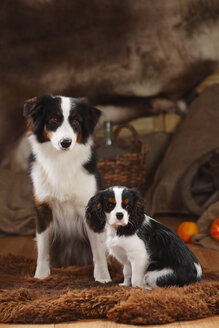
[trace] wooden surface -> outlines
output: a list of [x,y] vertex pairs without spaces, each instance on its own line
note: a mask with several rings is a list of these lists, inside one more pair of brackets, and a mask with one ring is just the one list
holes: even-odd
[[210,318],[193,321],[175,322],[170,324],[162,325],[149,325],[145,326],[145,325],[138,326],[134,325],[118,324],[114,322],[101,320],[89,320],[77,322],[64,323],[58,324],[45,324],[40,325],[40,324],[35,325],[29,324],[26,325],[22,324],[0,324],[0,328],[122,328],[145,327],[150,328],[148,327],[155,328],[219,328],[219,316],[215,316]]
[[[12,236],[8,237],[4,237],[0,238],[0,255],[6,255],[9,253],[22,256],[27,256],[32,258],[36,258],[36,249],[34,239],[33,237],[23,237]],[[18,328],[22,327],[29,328],[31,327],[36,328],[95,328],[125,328],[138,327],[133,325],[118,324],[114,322],[99,320],[88,320],[84,321],[80,321],[68,323],[54,324],[37,325],[27,324],[0,324],[0,328],[14,328],[12,327]],[[189,246],[199,260],[204,269],[211,271],[215,271],[219,270],[219,254],[218,252],[195,245],[189,244]],[[152,325],[142,326],[140,327],[167,328],[219,328],[219,317],[217,316],[193,321],[175,322],[170,324],[162,325]],[[162,217],[158,218],[165,224],[176,230],[177,226],[184,219],[180,218],[170,218]]]

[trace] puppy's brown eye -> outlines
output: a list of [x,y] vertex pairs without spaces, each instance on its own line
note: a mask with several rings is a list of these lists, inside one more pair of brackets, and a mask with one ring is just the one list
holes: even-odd
[[112,210],[114,208],[114,204],[110,203],[107,203],[107,210]]
[[73,118],[72,123],[74,126],[78,126],[79,124],[78,120],[74,119]]

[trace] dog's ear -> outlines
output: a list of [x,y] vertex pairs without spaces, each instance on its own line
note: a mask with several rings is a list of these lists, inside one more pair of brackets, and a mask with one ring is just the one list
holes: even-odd
[[25,117],[32,116],[33,116],[38,113],[42,111],[45,104],[47,102],[51,101],[52,97],[50,94],[46,94],[38,97],[34,97],[25,101],[24,104],[24,109],[23,113]]
[[25,101],[24,104],[24,109],[23,113],[27,120],[28,127],[31,131],[35,132],[41,127],[42,119],[44,112],[45,103],[51,100],[53,96],[49,95],[42,95],[44,96],[36,97],[32,98]]
[[103,203],[102,205],[103,197],[102,192],[99,192],[89,200],[86,210],[86,217],[87,223],[92,230],[99,233],[102,232],[105,226],[106,222],[106,216],[103,210]]
[[36,114],[36,112],[41,110],[41,108],[40,104],[39,99],[38,97],[35,97],[27,100],[25,100],[24,104],[24,108],[23,115],[26,117],[31,116],[29,115],[34,115],[35,112]]
[[98,109],[88,104],[85,98],[78,98],[77,101],[76,105],[83,113],[83,119],[84,117],[82,124],[82,143],[87,141],[87,138],[91,135],[93,134],[94,130],[99,119],[101,115],[101,111]]
[[130,216],[129,220],[130,220],[134,223],[136,230],[141,226],[144,220],[145,216],[144,202],[138,191],[135,189],[131,189],[131,190],[133,194],[134,203],[133,206]]

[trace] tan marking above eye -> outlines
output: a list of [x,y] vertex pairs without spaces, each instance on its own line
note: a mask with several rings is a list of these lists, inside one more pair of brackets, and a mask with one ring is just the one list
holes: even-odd
[[[73,124],[75,124],[73,123],[78,124],[78,122],[79,121],[75,119],[75,115],[76,114],[72,113],[70,119]],[[77,122],[77,123],[76,123],[76,122]]]
[[123,200],[123,204],[126,205],[131,201],[127,198]]
[[117,201],[113,198],[109,198],[108,201],[115,204],[116,202]]

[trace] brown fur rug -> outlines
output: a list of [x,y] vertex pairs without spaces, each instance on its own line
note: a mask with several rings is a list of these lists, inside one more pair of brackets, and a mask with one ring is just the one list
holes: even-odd
[[35,260],[10,255],[5,257],[0,256],[0,322],[5,323],[52,323],[77,320],[82,319],[106,319],[123,323],[142,324],[161,324],[176,321],[191,320],[215,315],[218,311],[218,307],[219,301],[218,296],[219,282],[217,273],[206,273],[205,278],[202,282],[198,283],[182,288],[175,287],[167,288],[158,288],[152,291],[148,291],[140,288],[122,287],[118,286],[118,282],[122,281],[122,276],[120,267],[115,263],[110,264],[110,271],[114,282],[104,285],[94,282],[92,274],[92,266],[82,267],[71,267],[64,269],[53,269],[51,277],[41,281],[32,278],[35,267]]

